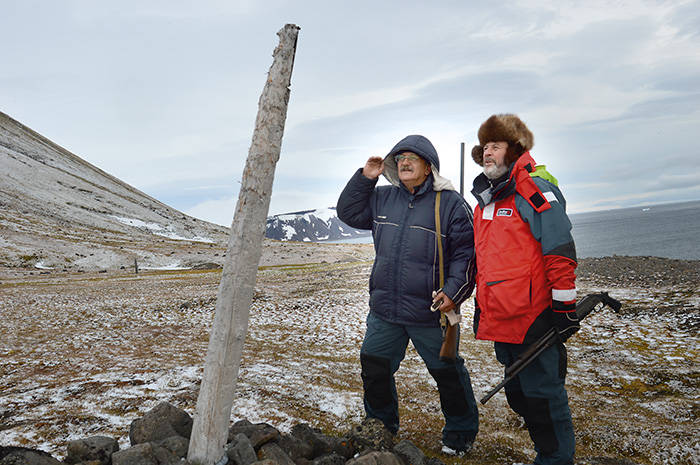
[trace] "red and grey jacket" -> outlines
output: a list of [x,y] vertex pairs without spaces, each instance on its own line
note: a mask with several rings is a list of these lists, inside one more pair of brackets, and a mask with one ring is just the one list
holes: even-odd
[[540,176],[541,170],[537,169],[533,159],[527,151],[513,165],[504,181],[494,187],[483,173],[475,179],[473,193],[479,203],[474,213],[475,246],[477,273],[477,312],[475,316],[476,338],[517,344],[533,342],[551,327],[550,310],[562,312],[575,311],[576,295],[575,283],[576,253],[571,231],[571,224],[565,210],[565,200],[557,187]]

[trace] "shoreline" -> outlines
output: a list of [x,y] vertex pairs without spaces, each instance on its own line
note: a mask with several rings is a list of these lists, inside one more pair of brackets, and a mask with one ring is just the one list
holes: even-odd
[[[613,256],[579,258],[576,271],[577,279],[586,282],[592,281],[600,285],[619,287],[661,288],[679,286],[686,288],[700,288],[700,259],[685,260],[650,256],[611,255]],[[374,251],[371,244],[321,244],[316,251],[311,250],[314,243],[278,243],[278,246],[268,247],[259,264],[259,270],[275,267],[285,268],[285,266],[339,263],[348,263],[374,260]],[[134,274],[128,269],[84,270],[65,270],[28,267],[16,267],[0,266],[0,288],[8,280],[14,281],[24,278],[31,280],[38,277],[51,278],[98,275],[102,276],[125,275]],[[147,269],[141,270],[140,274],[172,273],[194,271],[221,271],[221,265],[209,262],[207,267]]]

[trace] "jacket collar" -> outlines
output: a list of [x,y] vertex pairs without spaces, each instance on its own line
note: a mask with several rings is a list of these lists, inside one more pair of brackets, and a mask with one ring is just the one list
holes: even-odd
[[515,193],[517,174],[523,170],[529,173],[534,172],[536,164],[529,151],[521,155],[510,167],[507,175],[504,180],[496,185],[492,185],[490,181],[483,172],[475,178],[473,185],[472,193],[482,209],[492,202],[501,200]]

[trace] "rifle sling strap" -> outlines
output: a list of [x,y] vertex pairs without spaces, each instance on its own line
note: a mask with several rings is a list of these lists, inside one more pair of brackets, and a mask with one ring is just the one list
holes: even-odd
[[[439,289],[442,290],[444,283],[444,263],[442,242],[441,235],[440,212],[440,205],[441,191],[437,191],[435,201],[435,223],[439,264]],[[445,313],[441,311],[441,326],[443,329],[447,327],[447,319]]]

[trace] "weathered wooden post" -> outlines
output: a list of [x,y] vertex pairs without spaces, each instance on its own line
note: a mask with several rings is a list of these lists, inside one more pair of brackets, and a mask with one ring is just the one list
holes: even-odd
[[279,159],[290,91],[289,89],[299,27],[288,23],[277,33],[281,41],[273,53],[273,62],[260,99],[254,134],[243,174],[216,303],[216,311],[210,336],[203,378],[197,403],[187,460],[207,465],[215,464],[225,457],[224,446],[226,442],[242,350],[247,331],[250,310],[261,252],[276,163]]

